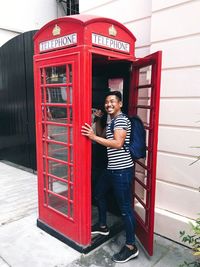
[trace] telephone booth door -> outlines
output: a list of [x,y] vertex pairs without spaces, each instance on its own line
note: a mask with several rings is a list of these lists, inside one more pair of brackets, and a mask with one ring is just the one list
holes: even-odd
[[[123,96],[123,112],[127,113],[130,117],[137,114],[142,120],[144,124],[146,132],[146,158],[137,160],[135,162],[135,174],[133,178],[133,208],[136,218],[136,235],[149,255],[153,255],[154,231],[154,219],[155,197],[156,175],[157,142],[158,140],[158,125],[160,93],[161,60],[161,52],[159,51],[146,57],[132,61],[126,60],[119,60],[116,58],[108,59],[104,65],[98,65],[94,70],[93,75],[97,75],[93,79],[98,81],[98,83],[94,81],[93,87],[94,95],[99,97],[94,97],[95,101],[102,98],[103,92],[100,96],[96,93],[96,87],[99,83],[104,92],[106,87],[105,84],[109,84],[110,90],[119,90]],[[97,69],[100,72],[99,77],[96,73]],[[128,79],[127,74],[130,73],[130,82]],[[113,198],[112,194],[110,199],[112,204]],[[98,156],[98,163],[99,165],[100,156]]]
[[158,121],[159,109],[160,87],[161,63],[161,52],[157,52],[144,58],[140,59],[133,63],[131,88],[130,90],[129,115],[137,114],[143,120],[146,131],[146,138],[147,150],[146,159],[135,160],[134,193],[133,197],[134,201],[134,210],[136,217],[137,226],[136,227],[136,232],[137,236],[148,253],[149,255],[153,255],[154,216],[155,196],[156,174],[157,143],[158,139]]
[[82,185],[77,179],[77,169],[74,167],[77,162],[77,155],[74,155],[74,150],[77,144],[74,141],[77,131],[78,124],[73,122],[78,120],[78,112],[76,109],[79,101],[75,94],[78,91],[77,86],[79,73],[77,67],[79,58],[77,53],[72,56],[66,55],[48,59],[44,59],[36,61],[35,68],[35,80],[39,89],[35,91],[35,97],[37,101],[36,109],[37,123],[36,127],[37,133],[37,150],[38,158],[43,160],[37,161],[38,176],[43,178],[38,179],[39,203],[39,210],[40,218],[37,223],[43,229],[45,224],[54,228],[64,236],[71,238],[77,242],[84,243],[84,238],[81,234],[80,227],[82,220],[79,210],[81,205],[77,205],[80,196],[77,193]]

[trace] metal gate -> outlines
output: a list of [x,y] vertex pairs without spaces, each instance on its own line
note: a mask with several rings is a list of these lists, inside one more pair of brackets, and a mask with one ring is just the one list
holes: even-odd
[[10,40],[0,48],[0,119],[1,123],[0,132],[0,158],[7,161],[29,168],[36,170],[35,134],[34,98],[33,71],[33,42],[32,38],[36,31],[31,31],[20,35]]

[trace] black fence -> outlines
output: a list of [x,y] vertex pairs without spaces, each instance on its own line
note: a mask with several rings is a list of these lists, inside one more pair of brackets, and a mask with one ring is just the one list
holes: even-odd
[[0,159],[8,161],[31,169],[36,170],[36,156],[35,133],[34,102],[33,62],[33,37],[36,31],[31,31],[17,36],[9,41],[0,48]]

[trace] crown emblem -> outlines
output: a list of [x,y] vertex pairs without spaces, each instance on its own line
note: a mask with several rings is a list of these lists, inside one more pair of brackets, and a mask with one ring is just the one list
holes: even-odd
[[55,27],[54,27],[52,32],[53,36],[60,35],[61,31],[61,29],[56,23]]
[[114,36],[118,35],[117,34],[117,31],[114,26],[113,24],[112,26],[110,26],[108,30],[109,34],[109,35]]

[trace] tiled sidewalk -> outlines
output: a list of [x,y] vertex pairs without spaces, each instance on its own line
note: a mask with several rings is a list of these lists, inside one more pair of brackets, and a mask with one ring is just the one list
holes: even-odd
[[83,255],[43,231],[36,226],[37,212],[37,176],[33,174],[0,162],[0,186],[1,190],[0,199],[0,267],[63,267],[67,266],[72,267],[88,266],[95,267],[107,266],[140,267],[178,267],[184,260],[189,261],[193,258],[190,250],[174,242],[168,240],[159,236],[155,235],[154,256],[150,258],[143,251],[139,244],[140,254],[138,258],[123,264],[116,264],[111,261],[111,257],[122,245],[124,241],[124,234],[122,233],[113,238],[98,248],[86,255]]

